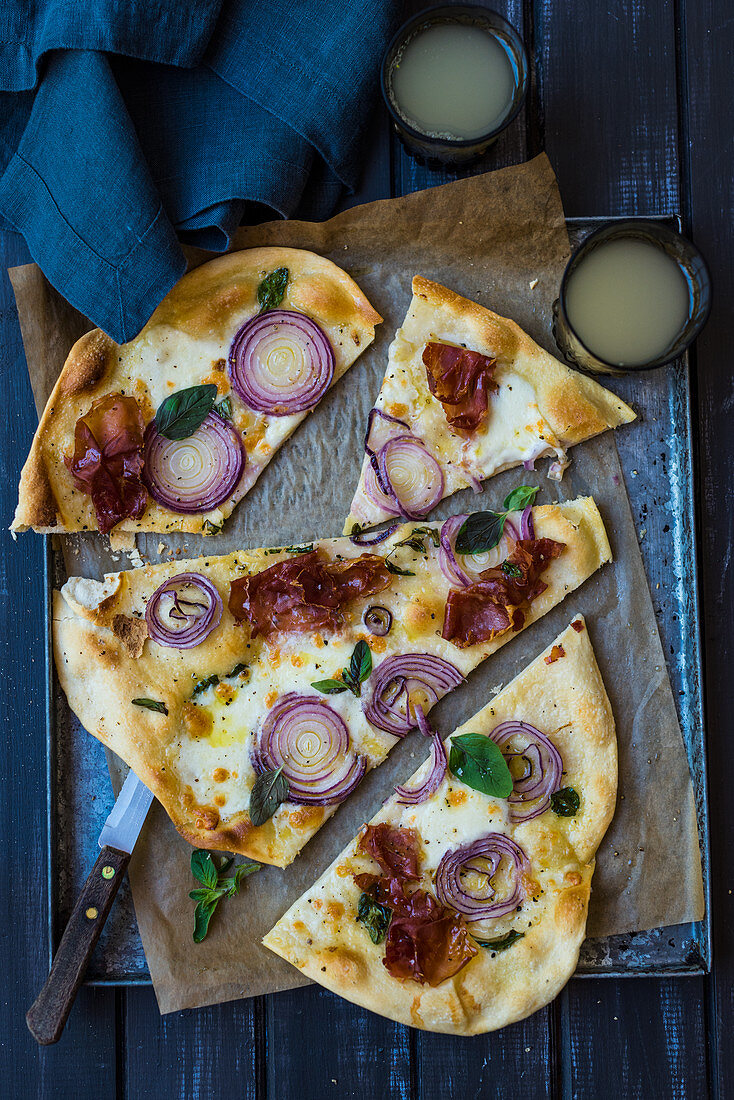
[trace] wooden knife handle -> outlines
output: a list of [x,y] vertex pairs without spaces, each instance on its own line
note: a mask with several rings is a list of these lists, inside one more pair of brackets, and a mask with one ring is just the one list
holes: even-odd
[[88,877],[72,913],[54,958],[50,973],[37,998],[26,1014],[28,1028],[39,1044],[46,1045],[57,1042],[61,1035],[94,948],[97,942],[130,859],[130,854],[111,847],[103,847]]

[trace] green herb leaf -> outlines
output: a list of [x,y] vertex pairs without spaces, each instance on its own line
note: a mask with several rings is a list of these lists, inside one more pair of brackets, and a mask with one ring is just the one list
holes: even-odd
[[504,530],[505,514],[488,511],[470,514],[460,528],[456,538],[455,551],[461,555],[483,553],[497,546],[501,539]]
[[505,575],[512,577],[518,577],[522,576],[522,569],[517,565],[508,561],[502,563],[500,568]]
[[452,738],[449,762],[450,771],[469,787],[493,797],[507,798],[513,789],[513,780],[508,766],[498,746],[488,737],[478,734],[469,733]]
[[414,528],[411,533],[411,536],[421,536],[429,538],[435,547],[439,547],[440,543],[439,531],[433,527],[427,526]]
[[580,798],[575,789],[569,786],[560,789],[552,794],[550,800],[551,804],[551,808],[558,816],[567,817],[575,816],[580,806]]
[[349,690],[349,686],[341,680],[331,679],[326,679],[315,682],[311,682],[311,686],[320,692],[329,695],[339,694]]
[[218,871],[210,851],[198,849],[191,854],[191,872],[194,877],[206,887],[211,890],[216,889],[218,881]]
[[228,857],[224,857],[218,868],[218,874],[220,878],[230,869],[234,862],[234,856],[230,856]]
[[260,870],[263,864],[251,860],[251,862],[243,863],[236,867],[234,876],[235,890],[238,889],[243,879]]
[[282,803],[287,800],[289,789],[288,781],[282,770],[282,766],[276,769],[264,772],[258,777],[252,789],[249,804],[249,815],[253,826],[260,826],[270,819]]
[[374,945],[380,944],[385,938],[392,915],[391,909],[374,901],[368,894],[363,892],[359,897],[357,919],[364,924]]
[[189,892],[189,897],[193,900],[198,901],[211,899],[213,894],[212,890],[205,888],[198,888]]
[[193,698],[207,690],[211,686],[215,686],[220,682],[218,676],[215,674],[207,678],[200,680],[195,685],[192,694],[192,698]]
[[396,548],[399,546],[408,546],[416,552],[425,555],[427,552],[425,546],[421,537],[413,533],[409,536],[396,544]]
[[166,438],[177,441],[190,437],[199,427],[213,407],[218,393],[216,385],[206,384],[187,388],[172,394],[163,401],[156,412],[155,425],[158,432]]
[[415,576],[414,572],[400,568],[396,566],[386,558],[385,563],[387,570],[392,574],[400,576]]
[[202,522],[202,534],[209,536],[219,534],[223,527],[224,521],[218,524],[216,524],[207,519]]
[[267,275],[258,286],[257,296],[261,314],[280,305],[285,294],[289,278],[289,270],[285,267],[281,267]]
[[525,933],[521,933],[511,928],[505,935],[489,941],[476,941],[480,946],[491,950],[495,952],[500,952],[506,950],[520,939],[524,937]]
[[248,669],[248,665],[245,663],[238,663],[226,676],[227,679],[233,678],[240,675]]
[[508,512],[525,510],[523,509],[534,502],[535,497],[539,491],[539,488],[524,485],[520,485],[511,491],[505,499],[503,507]]
[[304,554],[313,551],[313,543],[306,545],[296,545],[284,547],[283,550],[293,554]]
[[351,657],[349,671],[350,677],[357,685],[367,680],[372,670],[372,657],[370,647],[364,639],[357,642]]
[[196,907],[194,916],[195,920],[193,938],[196,943],[201,943],[207,934],[211,917],[217,906],[220,898],[215,896],[208,900],[200,900]]
[[168,715],[168,709],[164,702],[147,698],[136,698],[131,701],[133,705],[134,705],[159,713]]
[[231,422],[233,418],[232,409],[232,401],[230,396],[226,396],[220,403],[214,405],[214,411],[225,421]]

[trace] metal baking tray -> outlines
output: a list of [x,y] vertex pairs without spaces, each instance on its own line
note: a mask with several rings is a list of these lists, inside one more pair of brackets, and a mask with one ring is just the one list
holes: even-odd
[[[686,355],[673,366],[610,381],[613,389],[635,406],[639,416],[634,431],[619,434],[617,443],[677,706],[693,782],[700,836],[707,915],[704,921],[584,942],[576,976],[675,976],[707,973],[711,966],[711,942],[709,910],[710,872],[706,767],[703,709],[698,575],[691,410],[696,382]],[[77,897],[97,854],[96,840],[113,801],[103,746],[85,732],[69,709],[53,668],[51,637],[51,591],[66,579],[63,561],[47,537],[45,561],[47,600],[47,762],[49,907],[48,950],[49,964]],[[88,971],[87,984],[128,986],[150,983],[127,880],[122,885]],[[569,219],[568,228],[574,244],[608,219]],[[657,219],[680,230],[680,218],[670,215]]]

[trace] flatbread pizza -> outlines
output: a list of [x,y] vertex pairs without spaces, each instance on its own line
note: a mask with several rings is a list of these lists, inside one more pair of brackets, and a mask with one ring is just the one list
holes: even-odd
[[617,751],[614,718],[582,617],[577,617],[555,642],[480,711],[444,742],[435,734],[431,755],[405,787],[401,785],[326,871],[265,936],[263,943],[313,980],[353,1002],[399,1022],[432,1031],[466,1036],[493,1030],[526,1017],[554,998],[574,971],[584,936],[595,853],[613,816],[617,783]]
[[480,492],[482,481],[503,470],[520,464],[532,469],[536,460],[549,454],[553,459],[548,475],[560,480],[570,446],[636,418],[632,408],[593,380],[567,367],[534,342],[516,323],[418,275],[413,280],[413,298],[404,322],[390,345],[387,372],[367,425],[364,458],[360,478],[344,529],[348,535],[356,526],[367,529],[390,517],[423,519],[441,499],[469,486]]
[[[444,540],[446,523],[396,525],[369,547],[351,538],[327,539],[307,546],[254,550],[109,574],[102,582],[72,577],[54,597],[54,649],[60,683],[84,727],[127,762],[160,800],[182,835],[195,846],[234,852],[285,867],[361,781],[416,724],[419,705],[425,711],[519,631],[545,614],[612,556],[601,518],[591,497],[559,504],[530,507],[507,514],[495,549],[474,555],[449,552],[457,541]],[[464,521],[481,549],[482,513]]]
[[72,348],[47,405],[22,472],[13,530],[50,533],[86,530],[216,533],[287,438],[374,339],[375,326],[381,319],[354,281],[334,263],[306,250],[264,247],[227,254],[190,271],[164,298],[141,333],[133,341],[119,346],[98,329],[84,335]]

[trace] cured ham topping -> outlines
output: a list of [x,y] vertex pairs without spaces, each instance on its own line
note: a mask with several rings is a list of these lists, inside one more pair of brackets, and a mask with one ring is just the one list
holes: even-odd
[[499,388],[493,377],[496,360],[475,351],[436,342],[429,342],[424,349],[422,359],[426,369],[428,386],[431,392],[442,404],[449,425],[455,432],[466,433],[475,431],[487,419],[489,396]]
[[418,836],[413,829],[394,828],[384,822],[376,826],[368,826],[360,841],[360,849],[378,862],[384,874],[380,876],[367,873],[354,876],[357,886],[380,904],[388,907],[392,914],[386,937],[383,964],[392,976],[435,986],[458,972],[477,952],[477,946],[470,936],[463,915],[442,905],[431,895],[419,887],[406,893],[406,885],[418,879]]
[[550,561],[560,555],[565,544],[547,538],[518,540],[506,562],[481,572],[476,582],[468,587],[450,590],[445,609],[442,637],[462,648],[481,642],[489,641],[508,630],[518,631],[523,627],[529,606],[548,586],[540,577]]
[[141,518],[148,501],[148,493],[142,482],[144,425],[142,413],[135,399],[121,394],[110,394],[95,401],[88,412],[77,421],[75,429],[75,445],[73,457],[65,460],[77,488],[91,496],[100,532],[107,533],[124,518]]
[[260,634],[266,637],[278,632],[300,632],[337,629],[343,622],[342,610],[348,602],[358,597],[370,596],[385,589],[390,582],[390,575],[381,556],[366,554],[356,559],[339,562],[330,561],[322,551],[314,550],[277,563],[254,575],[240,578],[232,582],[229,600],[229,609],[235,619],[250,623],[253,638]]

